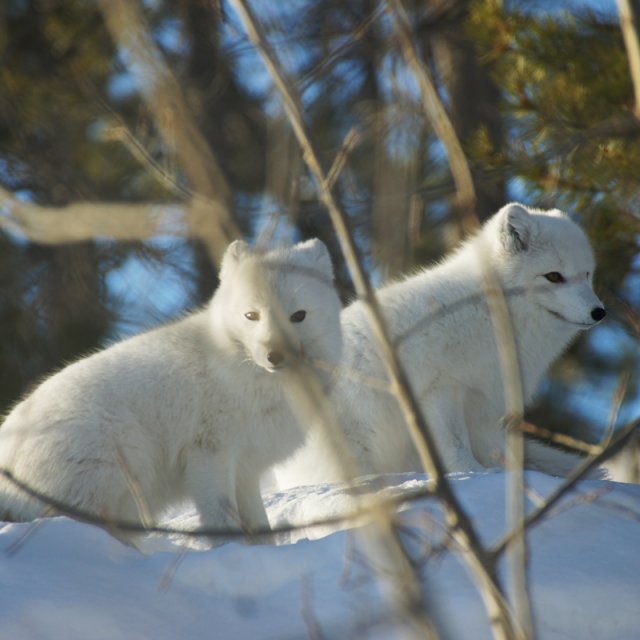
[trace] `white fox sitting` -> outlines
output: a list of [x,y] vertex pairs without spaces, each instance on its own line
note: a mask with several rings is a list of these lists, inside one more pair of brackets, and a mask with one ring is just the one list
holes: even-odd
[[[287,391],[298,387],[301,369],[322,361],[337,362],[341,350],[340,301],[333,285],[333,271],[327,248],[318,240],[264,253],[251,249],[242,241],[233,242],[224,254],[220,274],[220,285],[208,307],[175,323],[126,340],[69,366],[47,379],[11,412],[0,429],[0,468],[38,492],[74,508],[113,521],[153,524],[166,508],[185,499],[193,499],[205,527],[254,529],[269,526],[259,489],[260,476],[268,467],[292,454],[304,441],[304,427],[289,406]],[[0,478],[0,516],[16,522],[55,514],[46,504],[25,494],[5,478]]]
[[[524,403],[530,403],[546,370],[580,331],[591,328],[607,315],[591,284],[596,264],[586,234],[560,210],[541,211],[513,203],[502,208],[480,230],[440,264],[378,289],[377,296],[399,355],[442,458],[447,471],[469,471],[503,465],[506,437],[501,423],[506,411],[504,386],[493,322],[484,294],[483,274],[488,266],[505,292],[515,339]],[[394,396],[362,382],[368,380],[385,381],[386,375],[360,301],[356,301],[342,312],[343,353],[339,367],[347,374],[330,396],[361,473],[390,473],[422,469]],[[280,487],[336,480],[341,478],[320,432],[314,431],[292,460],[274,471]],[[578,457],[533,441],[526,441],[525,467],[565,476],[579,461]]]

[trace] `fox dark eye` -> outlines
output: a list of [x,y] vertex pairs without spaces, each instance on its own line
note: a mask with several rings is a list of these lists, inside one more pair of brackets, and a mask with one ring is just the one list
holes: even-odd
[[255,311],[250,311],[244,314],[244,315],[247,320],[253,321],[257,321],[261,318],[259,312]]
[[306,311],[304,310],[299,310],[295,312],[290,316],[290,321],[294,323],[299,323],[301,322],[305,319],[306,315]]
[[565,279],[561,273],[557,272],[550,272],[546,274],[544,274],[544,276],[549,282],[556,283],[564,283]]

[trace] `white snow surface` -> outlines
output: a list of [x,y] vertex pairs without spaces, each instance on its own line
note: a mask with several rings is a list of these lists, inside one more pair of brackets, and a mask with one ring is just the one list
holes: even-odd
[[[393,613],[377,570],[381,558],[365,554],[363,533],[368,527],[327,526],[279,536],[278,544],[252,544],[229,542],[214,546],[182,537],[147,536],[140,545],[145,553],[120,543],[101,529],[66,518],[55,518],[35,524],[0,524],[0,638],[61,640],[86,639],[168,639],[406,638],[406,629]],[[640,486],[601,481],[583,481],[529,534],[530,552],[529,572],[536,638],[551,640],[637,640],[640,636]],[[442,638],[479,640],[492,637],[482,602],[455,548],[446,542],[440,509],[434,499],[421,499],[406,505],[398,517],[405,546],[416,562],[425,599]],[[503,471],[450,475],[452,487],[475,524],[485,545],[496,543],[505,531],[504,495],[507,477]],[[353,492],[346,487],[325,485],[298,488],[266,498],[271,524],[306,521],[341,513],[352,506]],[[362,485],[393,495],[429,486],[424,476],[409,474],[381,479],[365,479]],[[531,510],[536,501],[551,493],[561,480],[530,471],[526,475]],[[181,526],[197,519],[187,512],[173,520]],[[499,572],[505,577],[503,560]]]

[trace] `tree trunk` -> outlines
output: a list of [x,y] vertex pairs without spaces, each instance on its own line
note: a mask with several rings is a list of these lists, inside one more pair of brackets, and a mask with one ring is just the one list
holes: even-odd
[[[449,114],[458,137],[464,147],[468,148],[474,136],[484,129],[491,144],[493,152],[498,152],[504,144],[504,131],[499,107],[500,93],[490,76],[488,69],[479,62],[476,50],[465,31],[465,22],[468,14],[469,0],[434,0],[427,3],[429,10],[428,19],[423,20],[420,29],[425,49],[431,52],[439,78],[449,98]],[[484,221],[504,205],[506,188],[503,179],[490,179],[468,153],[476,194],[476,209],[480,221]]]

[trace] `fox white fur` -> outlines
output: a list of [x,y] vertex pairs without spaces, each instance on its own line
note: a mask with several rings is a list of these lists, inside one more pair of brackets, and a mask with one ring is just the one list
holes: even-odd
[[[74,508],[112,520],[143,524],[145,510],[155,523],[166,508],[182,500],[193,499],[205,527],[255,528],[269,526],[258,485],[263,471],[292,453],[304,440],[304,423],[291,410],[288,393],[297,391],[302,369],[321,362],[337,362],[341,347],[339,316],[341,305],[333,284],[333,270],[326,247],[316,239],[301,244],[262,253],[237,240],[226,251],[221,266],[219,287],[207,307],[175,323],[129,339],[79,361],[47,379],[11,412],[0,429],[0,467],[37,491]],[[52,513],[46,506],[17,489],[7,480],[0,477],[0,518],[28,521]]]
[[[483,274],[493,272],[505,293],[514,332],[525,404],[531,400],[545,372],[580,330],[589,329],[606,314],[591,285],[595,266],[593,254],[584,232],[562,212],[534,210],[515,203],[503,207],[477,233],[442,263],[380,289],[377,293],[388,327],[447,471],[468,471],[503,465],[505,452],[505,435],[502,423],[505,412],[505,394],[494,327],[484,293]],[[344,348],[340,367],[343,376],[331,397],[360,473],[410,472],[421,468],[394,396],[367,382],[375,379],[386,385],[386,375],[360,301],[344,309],[341,320]],[[341,478],[318,433],[289,462],[275,471],[280,487]],[[529,440],[526,444],[526,466],[563,476],[579,462],[577,457]]]

